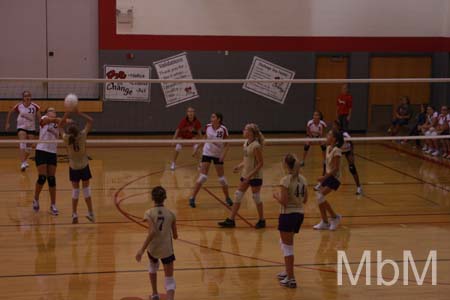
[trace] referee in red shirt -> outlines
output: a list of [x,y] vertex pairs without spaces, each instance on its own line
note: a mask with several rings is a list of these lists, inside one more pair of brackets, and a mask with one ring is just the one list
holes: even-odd
[[344,84],[342,87],[341,93],[337,99],[337,117],[341,124],[344,131],[348,131],[349,129],[349,122],[351,118],[352,106],[352,97],[350,93],[348,91],[348,85]]
[[[202,126],[200,122],[195,115],[195,109],[191,107],[188,107],[186,115],[180,122],[175,132],[173,139],[192,139],[196,137],[201,140],[202,134],[201,130]],[[182,149],[182,144],[176,144],[173,160],[170,169],[173,171],[176,167],[176,161],[178,157],[179,153]],[[199,145],[194,143],[193,148],[193,152],[192,156],[195,156]]]

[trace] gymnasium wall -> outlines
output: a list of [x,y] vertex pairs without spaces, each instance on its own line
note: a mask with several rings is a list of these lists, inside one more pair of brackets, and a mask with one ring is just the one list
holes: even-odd
[[376,0],[280,0],[276,1],[268,0],[230,0],[226,1],[216,0],[174,0],[170,1],[156,0],[117,0],[117,6],[122,9],[133,8],[134,17],[133,26],[119,25],[117,29],[118,34],[163,35],[274,36],[391,36],[395,37],[418,36],[444,36],[446,18],[448,18],[447,10],[442,8],[447,5],[448,0]]
[[[97,71],[102,75],[104,64],[151,66],[154,61],[186,51],[194,78],[244,78],[255,55],[296,72],[296,78],[316,78],[316,59],[320,56],[345,56],[349,57],[348,74],[349,78],[366,78],[370,76],[370,59],[374,56],[432,56],[431,77],[450,77],[449,61],[450,41],[450,21],[450,4],[444,0],[375,1],[365,0],[277,1],[255,0],[230,2],[208,1],[169,1],[141,0],[129,1],[137,12],[138,5],[153,4],[143,9],[151,15],[157,6],[168,15],[156,26],[142,25],[125,34],[116,34],[115,1],[99,0],[99,46]],[[315,85],[293,85],[283,105],[277,103],[243,90],[241,85],[197,85],[201,98],[167,108],[160,85],[153,84],[151,90],[151,103],[105,102],[102,113],[95,113],[95,132],[170,132],[182,116],[187,105],[195,106],[200,118],[205,123],[212,111],[222,111],[225,115],[225,122],[233,132],[240,130],[245,123],[250,121],[259,123],[264,131],[303,131],[315,107]],[[368,106],[369,84],[350,85],[354,100],[354,111],[350,129],[362,131],[368,129]],[[432,84],[430,102],[437,105],[450,103],[450,86],[446,84]],[[197,27],[199,22],[181,23],[185,21],[180,14],[193,14],[200,11],[200,7],[210,12],[194,19],[208,23],[216,18],[222,27],[206,26]],[[22,38],[20,28],[8,28],[8,43],[14,43]],[[217,35],[203,36],[181,35],[197,29],[204,33]],[[5,62],[0,52],[0,71]],[[5,113],[0,113],[0,125],[4,122]],[[153,14],[148,22],[158,22]],[[134,53],[134,59],[126,58],[129,53]],[[185,8],[186,3],[192,4],[192,9]],[[152,69],[152,78],[157,78],[156,73]],[[16,76],[2,73],[1,76]],[[24,74],[29,74],[23,66]],[[251,18],[244,18],[247,13]],[[258,25],[257,21],[266,22]]]

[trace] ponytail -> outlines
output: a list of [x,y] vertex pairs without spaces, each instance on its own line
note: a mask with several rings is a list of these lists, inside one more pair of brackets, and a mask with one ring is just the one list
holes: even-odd
[[264,146],[265,141],[265,137],[264,136],[260,130],[258,125],[254,123],[251,123],[247,125],[252,131],[254,135],[255,138],[261,146],[261,147]]
[[293,178],[298,178],[301,165],[300,161],[298,159],[295,155],[289,153],[289,154],[286,155],[284,161],[288,168]]
[[77,126],[73,124],[67,129],[67,134],[69,135],[68,140],[69,145],[73,145],[72,146],[75,151],[79,151],[79,146],[77,140],[77,139],[79,135],[79,130]]

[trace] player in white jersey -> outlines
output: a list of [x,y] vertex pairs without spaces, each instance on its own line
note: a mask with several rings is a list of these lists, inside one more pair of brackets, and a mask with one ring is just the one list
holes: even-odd
[[59,213],[56,207],[56,180],[55,176],[57,164],[57,141],[59,137],[59,131],[58,126],[60,123],[61,119],[56,116],[56,112],[54,108],[48,108],[46,114],[40,118],[40,132],[39,139],[45,141],[55,141],[50,143],[38,143],[36,147],[36,153],[35,158],[38,174],[38,179],[35,187],[35,191],[33,203],[33,208],[36,212],[39,211],[39,197],[45,183],[47,181],[48,183],[51,201],[50,212],[53,215],[58,215]]
[[253,194],[253,199],[257,209],[259,219],[255,226],[256,229],[266,228],[266,222],[264,218],[263,207],[263,203],[261,199],[260,191],[263,183],[262,172],[262,168],[264,164],[263,153],[264,137],[256,124],[252,123],[246,125],[243,132],[244,137],[248,139],[244,144],[243,148],[244,152],[244,157],[240,164],[233,169],[235,173],[241,172],[240,184],[235,194],[235,200],[232,207],[230,217],[221,222],[217,223],[220,227],[231,228],[235,227],[235,218],[240,208],[242,199],[250,186]]
[[[344,142],[343,136],[340,131],[333,129],[327,135],[326,165],[326,172],[325,176],[321,176],[318,180],[321,184],[320,190],[316,194],[316,198],[319,206],[321,217],[321,222],[312,227],[317,230],[323,230],[327,229],[335,231],[342,218],[340,215],[336,214],[328,202],[325,198],[329,193],[338,189],[340,185],[339,176],[340,178],[340,169],[342,153],[341,147],[343,146]],[[326,213],[329,213],[330,217],[329,219]]]
[[[438,118],[438,114],[435,110],[431,105],[428,105],[426,112],[426,119],[425,124],[422,125],[421,128],[422,133],[426,136],[432,136],[437,135],[435,128],[437,124]],[[424,140],[425,144],[423,148],[422,149],[425,153],[430,154],[434,153],[436,151],[433,147],[433,144],[431,140]]]
[[[327,126],[325,122],[321,119],[323,119],[322,113],[318,111],[315,111],[313,115],[313,119],[309,120],[306,127],[307,137],[310,138],[322,138],[325,132]],[[301,162],[301,166],[305,165],[306,158],[312,142],[309,142],[305,143],[304,148],[303,158]],[[325,159],[325,153],[326,147],[325,142],[320,142],[320,146],[322,151],[323,162]]]
[[278,274],[278,277],[282,286],[293,288],[297,286],[294,274],[294,235],[299,232],[304,219],[304,204],[308,201],[307,184],[306,179],[299,174],[300,163],[294,155],[288,153],[283,160],[283,165],[288,174],[280,180],[279,188],[279,192],[274,193],[274,197],[280,205],[280,209],[278,229],[280,233],[280,241],[285,263],[285,271]]
[[355,183],[357,187],[356,195],[361,195],[362,193],[362,189],[358,173],[355,164],[354,151],[354,147],[353,142],[345,140],[351,137],[347,132],[343,131],[342,127],[338,119],[333,122],[333,129],[337,130],[341,132],[344,138],[344,143],[341,149],[347,160],[349,167],[349,171],[352,175],[354,179]]
[[228,144],[221,142],[215,143],[214,140],[224,140],[228,138],[228,129],[222,124],[223,120],[223,114],[216,112],[211,115],[210,124],[206,125],[205,132],[205,137],[206,141],[204,143],[199,177],[189,200],[189,204],[192,208],[196,207],[195,199],[202,186],[207,181],[209,169],[212,162],[214,163],[217,175],[218,175],[221,186],[226,198],[226,203],[231,207],[233,203],[229,196],[228,185],[227,179],[224,175],[224,168],[223,166],[225,158],[229,148]]
[[[17,122],[17,130],[18,138],[25,141],[30,139],[34,139],[36,134],[36,121],[40,120],[41,116],[40,107],[35,103],[31,101],[31,93],[28,91],[24,91],[22,94],[23,100],[19,103],[14,106],[8,113],[6,118],[5,131],[9,130],[10,126],[10,118],[13,113],[18,113]],[[29,167],[27,160],[32,150],[32,144],[24,142],[19,145],[20,150],[21,170],[24,171]]]

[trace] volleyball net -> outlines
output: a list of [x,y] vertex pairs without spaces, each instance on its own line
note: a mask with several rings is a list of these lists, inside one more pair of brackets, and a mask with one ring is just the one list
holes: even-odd
[[[3,102],[3,114],[7,112],[6,103],[18,102],[21,98],[23,91],[30,91],[34,102],[48,100],[46,106],[59,103],[58,107],[62,109],[62,101],[67,94],[75,93],[83,104],[93,100],[108,102],[120,101],[129,104],[127,113],[132,114],[135,103],[150,103],[164,101],[165,106],[158,105],[161,118],[174,113],[170,108],[179,105],[187,106],[191,103],[199,110],[211,109],[204,116],[216,110],[214,106],[216,98],[229,98],[227,106],[230,110],[224,112],[229,115],[234,113],[239,106],[248,99],[255,105],[254,109],[265,117],[262,119],[275,118],[285,122],[282,109],[278,113],[276,105],[288,105],[293,109],[302,109],[304,103],[306,108],[301,120],[291,120],[292,125],[288,131],[305,132],[307,121],[311,119],[313,111],[325,109],[324,120],[330,126],[336,117],[336,101],[344,84],[348,85],[349,91],[353,96],[353,106],[357,108],[363,101],[366,108],[363,112],[368,115],[359,118],[367,121],[366,128],[375,133],[370,136],[347,138],[354,142],[363,142],[450,139],[444,130],[435,135],[409,134],[410,129],[416,125],[418,115],[424,113],[422,106],[430,103],[433,87],[450,83],[450,78],[358,78],[298,79],[263,76],[261,78],[227,79],[131,79],[113,75],[111,79],[59,78],[0,78],[0,103]],[[88,140],[88,144],[151,145],[194,144],[199,140],[147,139],[97,139],[93,138]],[[407,112],[410,116],[405,129],[396,136],[390,136],[385,133],[403,100],[407,98],[410,105]],[[265,141],[269,144],[284,143],[302,143],[324,141],[326,138],[298,138],[269,138]],[[284,132],[283,128],[273,128],[269,125],[262,124],[262,131],[275,131]],[[3,139],[0,143],[5,145],[19,143],[18,139]],[[244,139],[227,139],[226,143],[235,144],[243,143]],[[176,124],[170,123],[165,130],[157,130],[172,133]],[[174,118],[178,120],[183,117],[178,109]],[[435,107],[436,113],[440,114],[440,107]],[[147,111],[152,112],[153,107],[149,106]],[[233,132],[242,128],[231,128]],[[33,143],[46,141],[31,140]],[[231,127],[229,117],[226,123]],[[95,111],[101,115],[103,111]],[[204,101],[210,102],[203,106]]]

